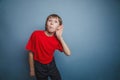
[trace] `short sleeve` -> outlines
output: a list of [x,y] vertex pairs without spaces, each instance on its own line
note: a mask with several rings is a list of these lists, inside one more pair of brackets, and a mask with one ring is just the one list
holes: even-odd
[[33,32],[28,41],[26,45],[26,50],[31,51],[34,53],[35,51],[35,32]]
[[63,52],[63,48],[61,43],[59,41],[58,44],[57,49],[61,52]]

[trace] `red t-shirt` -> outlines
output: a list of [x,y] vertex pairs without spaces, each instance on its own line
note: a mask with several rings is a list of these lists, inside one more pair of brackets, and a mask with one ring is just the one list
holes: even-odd
[[47,64],[51,62],[53,58],[54,54],[54,52],[56,49],[62,52],[63,52],[63,49],[61,44],[58,39],[54,36],[49,37],[45,34],[44,30],[37,30],[33,32],[26,46],[26,49],[33,52],[34,56],[34,58],[33,56],[34,60],[36,60],[43,64]]

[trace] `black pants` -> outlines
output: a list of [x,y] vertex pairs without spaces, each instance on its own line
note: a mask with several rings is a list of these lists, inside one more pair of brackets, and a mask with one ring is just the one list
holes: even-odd
[[51,80],[61,80],[61,77],[59,72],[56,66],[54,59],[53,60],[51,63],[47,64],[42,64],[37,61],[34,61],[35,65],[35,73],[37,80],[48,80],[48,76],[49,78],[50,76]]

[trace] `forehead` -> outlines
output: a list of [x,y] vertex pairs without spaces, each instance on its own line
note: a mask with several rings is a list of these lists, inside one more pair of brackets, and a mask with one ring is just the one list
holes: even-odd
[[58,17],[51,16],[47,19],[50,19],[59,20]]

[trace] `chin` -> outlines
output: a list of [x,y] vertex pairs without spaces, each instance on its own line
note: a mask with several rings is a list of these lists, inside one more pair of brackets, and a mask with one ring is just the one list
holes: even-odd
[[48,30],[49,33],[55,33],[55,31]]

